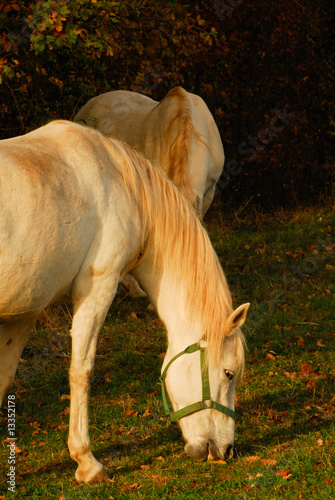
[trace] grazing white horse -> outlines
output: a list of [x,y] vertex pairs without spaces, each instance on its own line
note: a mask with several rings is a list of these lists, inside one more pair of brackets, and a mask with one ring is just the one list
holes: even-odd
[[216,184],[222,172],[224,163],[224,152],[219,132],[212,115],[204,101],[198,96],[188,92],[179,86],[169,92],[160,103],[146,96],[134,92],[119,90],[105,93],[89,100],[77,114],[74,120],[96,129],[106,135],[123,141],[142,153],[147,158],[158,165],[186,196],[195,208],[200,218],[204,216],[213,200]]
[[[70,372],[71,401],[68,445],[71,457],[79,464],[75,476],[78,481],[97,482],[107,478],[102,465],[93,456],[90,446],[88,419],[89,389],[93,371],[98,334],[115,294],[120,278],[131,271],[143,286],[167,328],[168,346],[162,377],[163,391],[168,394],[186,442],[186,452],[196,458],[231,456],[234,436],[234,402],[235,384],[244,364],[243,338],[239,327],[245,320],[248,303],[234,310],[225,277],[206,233],[191,207],[178,190],[158,169],[130,148],[95,131],[67,121],[56,121],[23,136],[0,141],[0,200],[1,205],[0,244],[0,402],[12,384],[18,363],[29,334],[38,316],[48,305],[56,302],[71,301],[73,306],[72,349]],[[201,375],[199,351],[206,358]],[[205,339],[208,347],[204,352],[201,339]]]

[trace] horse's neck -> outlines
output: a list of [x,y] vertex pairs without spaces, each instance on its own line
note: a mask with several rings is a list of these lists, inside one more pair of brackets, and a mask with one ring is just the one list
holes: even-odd
[[[159,273],[153,264],[153,260],[149,251],[138,267],[133,272],[134,276],[138,279],[141,285],[146,291],[151,302],[157,310],[158,314],[166,326],[168,338],[168,353],[171,357],[185,349],[189,345],[201,339],[202,335],[199,322],[194,321],[190,316],[187,305],[185,289],[179,281],[180,276],[176,275],[172,276],[163,269]],[[192,293],[192,290],[188,292]]]

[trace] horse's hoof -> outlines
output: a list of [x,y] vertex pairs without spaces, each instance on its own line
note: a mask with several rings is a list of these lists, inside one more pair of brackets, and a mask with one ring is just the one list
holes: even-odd
[[102,471],[98,472],[95,476],[88,481],[89,484],[105,483],[113,481],[103,469]]
[[112,481],[110,477],[107,474],[104,469],[100,469],[100,470],[91,476],[87,473],[80,472],[76,471],[75,478],[78,483],[82,483],[82,482],[90,484],[93,484],[104,483]]

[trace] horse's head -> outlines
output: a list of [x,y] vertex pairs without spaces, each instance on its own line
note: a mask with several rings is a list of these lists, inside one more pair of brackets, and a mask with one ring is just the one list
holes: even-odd
[[[221,355],[206,360],[207,342],[201,341],[191,345],[183,351],[170,359],[162,374],[163,400],[167,414],[168,406],[164,392],[166,388],[174,410],[171,415],[172,420],[178,420],[183,436],[186,441],[185,451],[191,457],[197,459],[224,459],[233,457],[233,448],[235,424],[235,391],[236,383],[242,374],[244,365],[244,339],[239,327],[244,321],[249,304],[237,308],[228,319],[231,325],[221,346]],[[219,362],[213,361],[219,358]]]

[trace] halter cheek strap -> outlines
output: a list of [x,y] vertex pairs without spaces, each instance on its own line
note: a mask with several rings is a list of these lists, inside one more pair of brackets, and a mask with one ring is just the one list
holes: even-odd
[[[200,341],[189,346],[183,351],[173,357],[166,366],[159,379],[161,384],[163,405],[165,410],[166,415],[170,416],[171,420],[174,421],[201,410],[206,409],[214,409],[236,420],[236,413],[232,410],[225,406],[212,400],[210,394],[209,379],[208,368],[205,361],[206,353],[206,348],[202,346]],[[166,390],[165,381],[168,369],[173,362],[181,356],[185,354],[190,354],[195,352],[200,350],[200,359],[202,382],[202,400],[187,406],[177,411],[173,412],[170,411]]]

